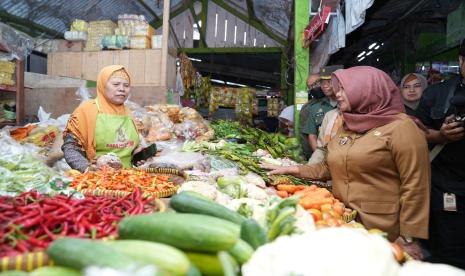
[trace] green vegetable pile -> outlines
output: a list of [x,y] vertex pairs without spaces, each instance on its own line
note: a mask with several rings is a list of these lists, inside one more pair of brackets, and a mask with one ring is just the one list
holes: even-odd
[[215,122],[211,125],[215,132],[216,139],[240,138],[245,140],[248,146],[249,144],[253,150],[262,149],[267,151],[275,158],[289,157],[295,161],[300,163],[305,161],[300,143],[297,138],[289,138],[279,133],[268,133],[259,129],[241,126],[238,122],[226,121],[220,120]]
[[26,191],[35,190],[41,193],[49,193],[54,192],[48,183],[53,177],[58,174],[48,167],[40,160],[27,153],[20,153],[18,154],[5,154],[0,156],[0,190],[3,195],[8,195],[12,196]]
[[239,122],[235,121],[218,120],[218,121],[213,122],[211,125],[215,133],[215,138],[220,139],[237,138],[241,136],[241,126]]

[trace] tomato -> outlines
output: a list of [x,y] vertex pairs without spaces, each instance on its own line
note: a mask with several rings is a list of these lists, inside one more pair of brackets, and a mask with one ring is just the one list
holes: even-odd
[[322,215],[321,211],[320,211],[317,209],[312,208],[307,210],[312,216],[315,222],[316,222],[322,219]]

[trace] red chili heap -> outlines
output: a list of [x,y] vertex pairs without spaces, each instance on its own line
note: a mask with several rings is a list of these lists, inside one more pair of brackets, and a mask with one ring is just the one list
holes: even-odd
[[10,256],[45,249],[55,239],[63,236],[98,239],[104,237],[115,238],[117,234],[117,225],[124,216],[151,212],[155,209],[154,198],[143,199],[140,189],[136,189],[134,193],[118,199],[110,197],[87,196],[83,199],[73,199],[67,196],[61,195],[50,197],[33,192],[24,193],[16,197],[0,197],[0,256]]

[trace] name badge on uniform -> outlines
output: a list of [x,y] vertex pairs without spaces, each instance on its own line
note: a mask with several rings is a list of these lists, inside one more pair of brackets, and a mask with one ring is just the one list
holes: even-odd
[[456,201],[456,197],[455,194],[451,193],[445,193],[443,194],[444,202],[444,210],[447,211],[457,211]]

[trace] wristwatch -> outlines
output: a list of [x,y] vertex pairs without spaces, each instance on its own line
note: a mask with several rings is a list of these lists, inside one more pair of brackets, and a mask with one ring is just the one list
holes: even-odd
[[415,241],[414,238],[413,238],[409,236],[401,236],[403,240],[406,244],[410,244],[414,242]]

